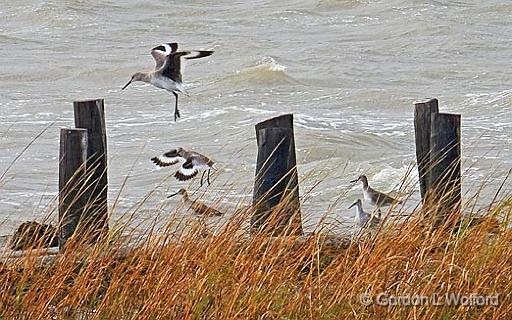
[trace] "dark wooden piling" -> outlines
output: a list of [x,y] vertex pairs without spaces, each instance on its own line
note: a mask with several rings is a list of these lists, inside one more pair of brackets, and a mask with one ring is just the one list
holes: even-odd
[[67,240],[72,236],[80,221],[87,199],[86,191],[84,187],[84,182],[86,178],[87,143],[87,130],[83,129],[66,129],[62,128],[60,132],[59,178],[59,230],[58,234],[59,248],[62,249]]
[[458,217],[460,209],[461,199],[461,133],[460,129],[461,123],[461,116],[456,114],[433,113],[431,121],[430,156],[431,169],[428,175],[428,183],[430,188],[429,195],[429,202],[436,207],[435,214],[435,227],[445,222],[448,217]]
[[414,120],[416,153],[420,186],[420,190],[423,203],[426,203],[426,195],[429,188],[429,172],[431,168],[430,157],[431,147],[430,149],[431,131],[431,122],[432,114],[439,112],[438,107],[438,99],[432,99],[425,102],[415,103]]
[[287,114],[256,124],[256,133],[258,149],[253,200],[253,204],[255,211],[251,219],[251,226],[254,231],[263,229],[270,225],[272,233],[302,234],[302,227],[300,213],[298,177],[297,173],[293,123],[293,115]]
[[107,151],[106,130],[104,108],[104,103],[103,99],[95,99],[97,100],[78,101],[74,102],[75,127],[87,129],[88,137],[87,160],[88,192],[88,205],[83,218],[89,228],[94,231],[92,236],[93,240],[102,233],[108,230],[108,212],[107,199],[108,187],[107,164]]

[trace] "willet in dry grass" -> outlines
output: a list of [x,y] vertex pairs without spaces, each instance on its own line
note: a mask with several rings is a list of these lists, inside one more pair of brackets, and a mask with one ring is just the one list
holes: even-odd
[[365,175],[361,175],[356,179],[349,182],[351,183],[362,182],[363,190],[363,194],[365,201],[374,206],[378,208],[402,203],[402,202],[398,200],[393,198],[382,192],[375,190],[369,186],[368,180]]
[[360,228],[374,228],[378,226],[380,224],[381,220],[380,218],[373,216],[363,210],[362,205],[362,201],[358,198],[348,209],[352,208],[352,207],[356,206],[356,212],[355,221],[356,225]]
[[194,177],[201,171],[203,171],[200,184],[202,187],[205,173],[207,173],[207,182],[210,186],[210,171],[215,163],[212,160],[205,156],[197,152],[178,147],[167,152],[160,156],[151,159],[155,164],[161,167],[170,166],[179,163],[181,164],[180,168],[176,172],[174,176],[179,180],[182,181],[188,180]]
[[182,81],[181,64],[181,58],[189,60],[210,56],[214,51],[199,50],[189,51],[178,51],[178,43],[166,43],[152,49],[151,52],[156,64],[154,70],[149,72],[138,72],[134,74],[131,79],[122,89],[123,90],[130,84],[133,82],[140,81],[149,83],[159,88],[172,92],[175,97],[175,105],[174,120],[176,121],[180,116],[178,108],[178,93],[187,94]]
[[207,205],[197,200],[191,200],[186,190],[182,188],[177,192],[168,196],[168,198],[175,196],[179,194],[182,196],[182,201],[184,205],[189,207],[196,215],[208,217],[217,216],[221,216],[225,213],[218,211],[218,210]]

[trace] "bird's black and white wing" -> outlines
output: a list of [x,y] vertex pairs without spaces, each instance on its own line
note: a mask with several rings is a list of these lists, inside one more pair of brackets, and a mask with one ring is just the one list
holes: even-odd
[[171,166],[180,162],[182,163],[186,162],[186,159],[182,157],[176,149],[174,149],[168,152],[167,152],[162,155],[157,157],[153,157],[151,160],[157,165],[161,167]]
[[180,167],[178,171],[175,174],[175,176],[178,180],[183,181],[189,180],[198,174],[198,169],[195,165],[194,167],[194,162],[192,157],[189,157]]
[[171,80],[182,82],[181,63],[181,57],[187,53],[185,52],[175,52],[165,57],[165,62],[160,69],[162,75],[166,77],[173,79]]
[[187,53],[184,58],[187,60],[197,59],[200,58],[209,56],[213,54],[214,52],[215,51],[203,50],[195,50],[191,51],[187,51]]
[[165,43],[153,48],[151,51],[151,55],[152,55],[154,59],[156,64],[155,66],[155,70],[157,70],[161,68],[164,64],[166,60],[166,57],[172,53],[177,51],[178,47],[178,43]]
[[170,78],[176,81],[182,81],[182,73],[183,69],[181,59],[183,57],[188,60],[201,58],[211,55],[215,51],[209,51],[197,50],[195,51],[181,51],[173,52],[167,56],[164,64],[161,69],[162,75]]

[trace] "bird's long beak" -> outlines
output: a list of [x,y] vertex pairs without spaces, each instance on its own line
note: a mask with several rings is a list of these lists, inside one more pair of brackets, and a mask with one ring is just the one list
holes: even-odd
[[357,200],[356,202],[355,202],[346,209],[350,209],[355,206],[358,202]]
[[172,194],[167,197],[168,198],[170,198],[179,194],[179,190],[178,192]]
[[354,183],[359,181],[359,178],[357,178],[355,179],[350,181],[349,183]]
[[121,90],[123,90],[129,85],[133,82],[132,81],[131,79]]

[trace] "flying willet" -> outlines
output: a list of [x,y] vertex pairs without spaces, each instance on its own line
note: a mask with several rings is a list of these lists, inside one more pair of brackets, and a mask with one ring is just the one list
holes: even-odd
[[199,153],[190,150],[186,150],[180,147],[167,152],[160,156],[151,159],[155,164],[161,167],[170,166],[179,163],[181,164],[180,168],[176,172],[174,176],[181,181],[189,180],[198,174],[199,171],[203,170],[200,185],[202,186],[205,173],[207,173],[207,181],[210,186],[210,171],[214,163],[211,159]]
[[191,200],[186,190],[182,188],[177,192],[168,196],[168,198],[175,196],[179,194],[182,196],[182,200],[183,204],[189,207],[196,215],[209,217],[216,216],[222,216],[224,213],[217,210],[217,209],[210,207],[203,203],[197,200]]
[[362,182],[363,188],[363,194],[365,201],[376,207],[381,208],[379,207],[389,206],[393,204],[398,204],[402,203],[402,202],[387,195],[370,187],[368,181],[367,177],[365,175],[361,175],[356,179],[349,182],[354,183],[359,181]]
[[380,224],[381,220],[380,218],[373,216],[363,210],[362,205],[362,201],[358,198],[348,209],[352,208],[352,207],[356,206],[356,211],[355,222],[358,227],[363,228],[369,227],[370,228],[374,228],[378,226]]
[[192,51],[178,51],[178,43],[166,43],[152,49],[151,52],[156,64],[154,70],[150,72],[138,72],[132,75],[131,80],[121,89],[123,90],[130,84],[133,82],[140,81],[149,83],[159,88],[172,92],[175,97],[175,107],[174,120],[176,121],[180,114],[178,108],[178,93],[187,94],[182,81],[181,64],[181,58],[183,57],[187,60],[196,59],[209,56],[215,51],[196,50]]

